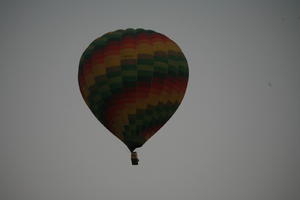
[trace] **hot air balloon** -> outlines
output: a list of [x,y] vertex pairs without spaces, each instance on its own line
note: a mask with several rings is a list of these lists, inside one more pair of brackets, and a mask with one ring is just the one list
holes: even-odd
[[127,146],[131,153],[131,160],[133,165],[137,165],[139,161],[135,149],[140,147],[160,129],[170,118],[175,113],[183,98],[187,87],[189,71],[187,61],[183,53],[177,44],[166,36],[153,30],[137,29],[127,29],[109,32],[98,38],[93,41],[82,54],[79,65],[78,80],[81,93],[85,102],[95,116],[109,131],[123,142]]

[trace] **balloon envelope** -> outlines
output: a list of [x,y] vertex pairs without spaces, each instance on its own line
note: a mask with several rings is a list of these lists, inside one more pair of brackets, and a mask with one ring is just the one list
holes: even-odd
[[184,96],[188,80],[188,66],[186,58],[177,44],[173,41],[164,35],[151,30],[137,29],[127,29],[110,32],[93,41],[84,52],[80,60],[78,77],[80,90],[84,100],[90,109],[96,117],[108,130],[125,143],[131,152],[140,147],[164,125],[176,111]]

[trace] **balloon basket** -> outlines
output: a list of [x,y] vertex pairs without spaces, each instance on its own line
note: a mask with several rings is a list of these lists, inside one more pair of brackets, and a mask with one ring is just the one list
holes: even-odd
[[139,160],[137,156],[137,152],[131,152],[131,159],[132,165],[138,165]]

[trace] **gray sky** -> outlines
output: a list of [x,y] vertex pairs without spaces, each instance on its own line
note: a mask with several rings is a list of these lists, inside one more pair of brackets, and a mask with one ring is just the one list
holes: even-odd
[[[154,199],[173,200],[291,200],[300,199],[300,49],[300,2],[287,0],[275,1],[144,1],[109,1],[0,1],[0,86],[1,96],[0,111],[0,199],[11,200],[117,200],[150,200]],[[109,31],[128,27],[151,29],[169,36],[180,45],[189,63],[190,79],[186,95],[181,106],[169,122],[139,150],[140,166],[132,166],[125,145],[107,131],[89,111],[80,94],[77,81],[77,73],[80,56],[91,41]]]

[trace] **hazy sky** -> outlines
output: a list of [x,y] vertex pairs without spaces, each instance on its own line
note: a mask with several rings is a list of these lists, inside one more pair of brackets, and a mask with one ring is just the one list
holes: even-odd
[[[161,0],[143,1],[31,1],[2,1],[0,3],[0,111],[0,199],[9,200],[153,200],[300,200],[300,2],[287,0],[273,1],[253,0],[221,1],[165,1]],[[151,29],[168,36],[179,44],[189,62],[190,78],[186,96],[178,110],[169,122],[139,150],[140,165],[131,166],[129,152],[123,143],[109,133],[96,119],[85,104],[79,91],[77,77],[79,59],[85,48],[96,38],[107,32],[129,27]]]

